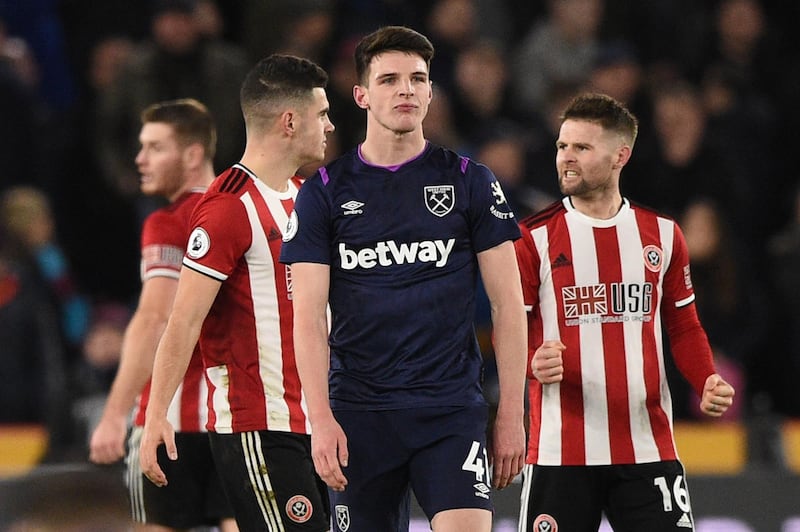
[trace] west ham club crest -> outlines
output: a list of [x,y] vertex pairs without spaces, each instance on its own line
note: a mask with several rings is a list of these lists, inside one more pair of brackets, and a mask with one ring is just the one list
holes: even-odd
[[428,210],[433,214],[439,217],[443,217],[453,210],[455,203],[455,193],[453,185],[439,185],[437,186],[428,186],[424,187],[424,192],[425,204]]

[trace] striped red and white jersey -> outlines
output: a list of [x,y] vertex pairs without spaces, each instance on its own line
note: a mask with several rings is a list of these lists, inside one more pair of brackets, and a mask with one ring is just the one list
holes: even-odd
[[290,269],[278,261],[282,239],[301,181],[299,177],[291,179],[286,192],[278,192],[269,188],[244,166],[237,164],[218,176],[196,208],[192,217],[192,229],[183,265],[222,282],[220,290],[204,322],[199,341],[209,389],[208,403],[209,415],[207,430],[221,433],[267,430],[309,434],[310,430],[294,357]]
[[[154,277],[166,277],[178,280],[184,254],[191,229],[190,220],[192,211],[206,190],[198,187],[182,195],[174,202],[150,214],[144,221],[141,238],[141,253],[140,273],[143,284]],[[206,404],[207,390],[199,348],[195,348],[184,378],[170,404],[167,414],[167,418],[177,432],[204,432],[208,417]],[[146,408],[149,400],[150,383],[149,380],[139,397],[134,414],[134,425],[144,426]]]
[[677,459],[673,435],[671,399],[665,373],[661,310],[665,306],[684,307],[694,301],[686,242],[675,221],[624,200],[621,210],[609,220],[592,219],[578,212],[566,198],[520,223],[523,236],[516,244],[526,305],[529,311],[529,360],[544,340],[560,340],[566,347],[563,355],[564,373],[562,382],[543,385],[529,373],[530,432],[527,462],[543,465],[597,465],[643,463]]

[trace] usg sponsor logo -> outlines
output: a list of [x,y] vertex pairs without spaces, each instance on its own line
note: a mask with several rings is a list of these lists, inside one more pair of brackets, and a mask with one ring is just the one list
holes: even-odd
[[339,243],[339,250],[342,270],[350,270],[358,267],[369,269],[379,266],[389,266],[403,264],[410,264],[418,262],[432,262],[437,267],[443,267],[446,263],[455,243],[455,239],[450,239],[446,241],[439,240],[404,243],[399,244],[392,240],[384,242],[378,242],[374,248],[364,248],[357,251],[348,248],[346,243]]

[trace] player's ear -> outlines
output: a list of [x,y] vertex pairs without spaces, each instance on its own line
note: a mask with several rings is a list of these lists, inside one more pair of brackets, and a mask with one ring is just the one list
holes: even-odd
[[287,136],[291,136],[295,134],[297,123],[297,115],[293,111],[289,110],[283,112],[280,117],[280,125],[282,130]]
[[628,144],[623,144],[617,149],[616,154],[616,160],[613,166],[615,169],[624,167],[630,159],[632,153],[632,149]]
[[365,109],[369,109],[369,102],[368,93],[363,86],[359,85],[355,85],[353,88],[353,97],[355,102],[360,108]]
[[191,143],[184,151],[184,162],[187,168],[195,168],[201,166],[204,160],[205,155],[203,146],[199,143]]

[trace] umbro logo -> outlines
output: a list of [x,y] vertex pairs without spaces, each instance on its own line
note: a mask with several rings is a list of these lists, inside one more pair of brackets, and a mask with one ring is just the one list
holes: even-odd
[[363,214],[363,210],[360,208],[364,206],[364,203],[355,200],[351,200],[341,205],[344,210],[343,215],[354,215]]
[[271,227],[267,237],[269,241],[277,240],[282,238],[282,235],[278,229],[274,227]]
[[484,482],[480,482],[473,485],[476,491],[475,491],[474,495],[485,499],[489,499],[489,493],[491,490]]
[[570,266],[573,264],[571,262],[564,253],[560,253],[552,263],[551,267],[554,268]]

